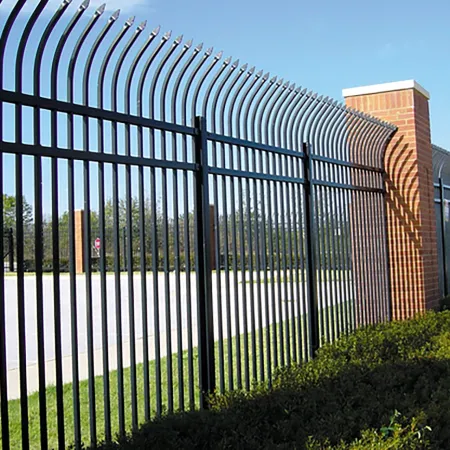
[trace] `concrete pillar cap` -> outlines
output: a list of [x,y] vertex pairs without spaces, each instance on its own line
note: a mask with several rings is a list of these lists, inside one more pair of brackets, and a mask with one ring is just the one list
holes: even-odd
[[406,80],[403,81],[387,83],[343,89],[342,92],[344,98],[356,96],[367,95],[386,92],[405,90],[410,89],[414,89],[419,92],[423,95],[428,99],[430,99],[430,93],[418,83],[414,80]]

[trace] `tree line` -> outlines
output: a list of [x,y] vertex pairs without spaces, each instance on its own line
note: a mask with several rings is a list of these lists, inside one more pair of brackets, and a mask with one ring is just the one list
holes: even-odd
[[[106,270],[112,271],[117,257],[122,271],[127,268],[127,248],[128,234],[131,233],[133,271],[141,268],[141,246],[143,245],[146,269],[151,270],[155,262],[159,270],[193,270],[195,266],[195,237],[196,223],[193,211],[173,217],[165,214],[160,205],[153,205],[147,197],[141,210],[138,198],[132,198],[130,204],[132,230],[127,230],[127,202],[123,198],[117,203],[118,223],[114,222],[114,206],[111,198],[104,204],[104,238],[100,245],[104,247]],[[268,267],[270,260],[270,247],[274,264],[286,262],[288,265],[297,263],[301,266],[306,244],[303,226],[299,225],[300,217],[273,217],[263,216],[259,207],[248,209],[244,201],[242,208],[237,207],[234,216],[213,213],[211,219],[215,242],[213,258],[218,268],[224,268],[227,264],[231,270],[236,263],[238,268],[244,267],[248,269],[251,255],[253,268],[257,257],[261,266],[264,261]],[[350,264],[347,253],[349,234],[342,231],[349,227],[344,217],[319,217],[315,231],[315,236],[318,244],[320,262],[326,267]],[[33,271],[35,266],[35,230],[32,206],[23,197],[24,257],[26,270]],[[58,222],[60,271],[68,270],[69,262],[69,214],[67,211],[60,215]],[[52,242],[54,224],[50,217],[44,217],[42,222],[43,266],[44,271],[51,271],[54,265]],[[89,211],[90,237],[89,242],[93,270],[98,270],[100,266],[99,252],[94,248],[94,240],[101,237],[99,211]],[[12,228],[15,236],[16,224],[16,197],[3,194],[3,218],[4,230]],[[152,251],[155,246],[157,250],[157,261],[154,261]],[[118,255],[115,252],[115,233],[117,238]],[[141,242],[141,227],[143,227],[144,242]]]

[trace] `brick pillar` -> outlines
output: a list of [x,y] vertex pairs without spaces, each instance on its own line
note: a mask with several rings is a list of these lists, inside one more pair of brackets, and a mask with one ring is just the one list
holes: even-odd
[[386,151],[385,157],[387,214],[388,218],[388,248],[389,252],[393,319],[402,319],[410,317],[417,313],[437,306],[439,299],[437,240],[435,218],[431,144],[428,99],[429,93],[415,81],[407,81],[343,90],[347,105],[396,125],[398,129]]
[[85,273],[83,251],[84,250],[83,243],[84,236],[83,229],[84,221],[83,223],[84,217],[84,210],[77,210],[74,212],[75,234],[75,269],[76,273]]

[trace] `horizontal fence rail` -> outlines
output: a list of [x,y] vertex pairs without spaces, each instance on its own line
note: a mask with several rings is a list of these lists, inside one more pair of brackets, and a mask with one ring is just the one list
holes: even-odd
[[107,442],[162,414],[208,407],[207,396],[212,392],[251,388],[253,381],[272,383],[275,368],[311,359],[320,346],[362,325],[391,319],[390,309],[383,160],[385,147],[396,127],[227,57],[155,28],[148,31],[146,21],[135,26],[133,17],[121,22],[119,10],[107,17],[105,5],[91,12],[87,0],[79,6],[65,0],[55,12],[43,0],[34,5],[18,0],[11,9],[1,3],[0,72],[0,178],[4,262],[0,274],[0,407],[2,448],[62,448]]

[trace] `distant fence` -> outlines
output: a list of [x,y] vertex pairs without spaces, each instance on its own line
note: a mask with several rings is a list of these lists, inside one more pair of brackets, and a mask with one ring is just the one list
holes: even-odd
[[[102,7],[86,20],[86,2],[75,10],[65,1],[51,17],[41,15],[45,2],[41,2],[31,14],[19,14],[25,2],[20,0],[9,13],[0,40],[2,122],[0,141],[4,193],[14,196],[17,279],[0,276],[0,376],[2,448],[33,445],[43,448],[108,440],[166,411],[207,407],[206,394],[216,390],[250,388],[252,381],[271,381],[275,368],[311,358],[319,346],[363,324],[389,320],[390,312],[383,173],[383,150],[395,127],[235,61],[165,34],[158,39],[159,28],[145,34],[145,22],[132,31],[132,19],[118,25],[118,12],[104,21]],[[17,306],[17,344],[9,354],[18,360],[21,433],[19,439],[12,428],[8,403],[12,366],[5,350],[12,325],[4,314],[11,301]],[[25,191],[32,193],[34,278],[25,277],[25,263],[23,215]],[[99,237],[99,275],[93,274],[93,241]],[[69,277],[62,277],[62,245],[67,245]],[[38,390],[38,405],[27,398],[32,385]],[[85,273],[76,275],[77,258],[81,255]],[[45,393],[48,382],[57,385],[52,397]],[[51,277],[43,275],[46,260],[51,260]],[[70,402],[62,384],[72,382]],[[121,274],[125,249],[127,274]],[[81,249],[75,236],[83,230]],[[82,427],[82,417],[89,417],[88,428]],[[28,334],[34,327],[36,339],[30,340]],[[82,220],[74,212],[83,209]],[[51,406],[56,414],[46,415]]]

